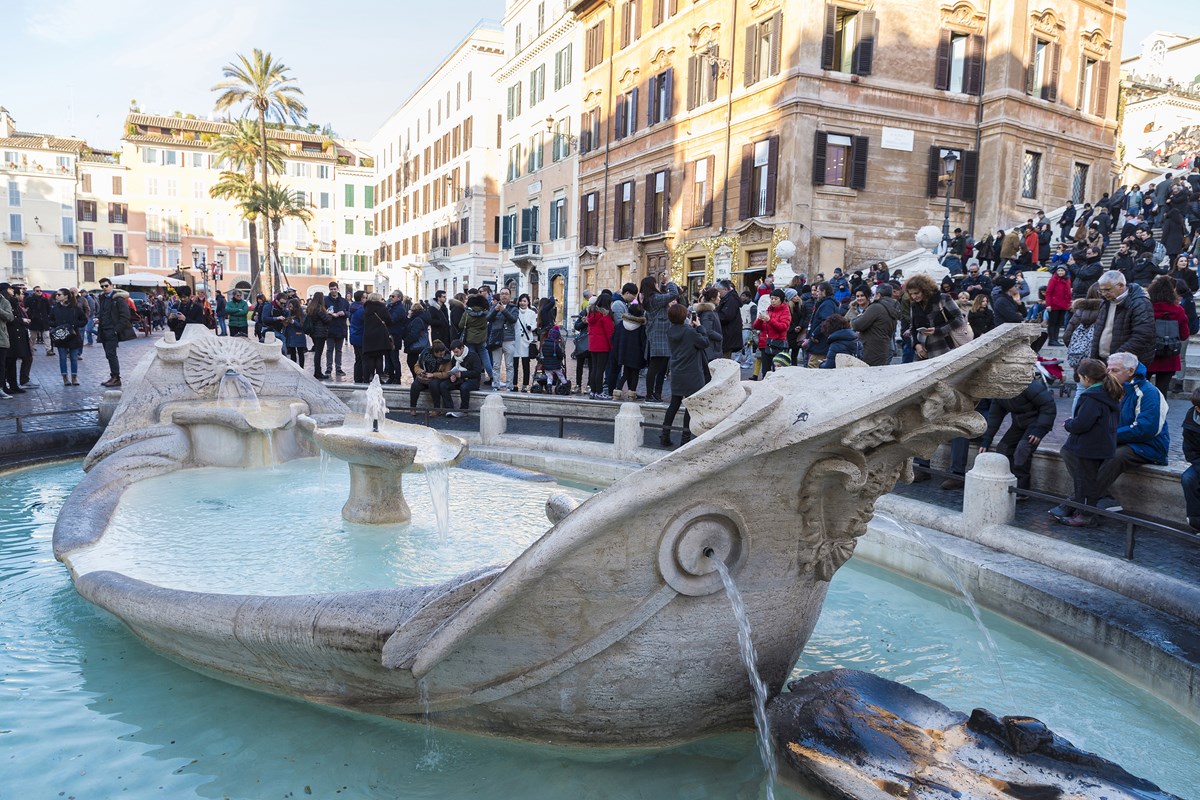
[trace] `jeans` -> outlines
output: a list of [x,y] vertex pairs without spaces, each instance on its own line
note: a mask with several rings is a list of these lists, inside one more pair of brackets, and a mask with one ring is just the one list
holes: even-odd
[[1134,466],[1150,463],[1149,461],[1138,454],[1127,445],[1119,445],[1114,456],[1103,461],[1096,478],[1096,487],[1097,495],[1095,499],[1108,496],[1112,485],[1123,472]]
[[1186,514],[1189,520],[1200,518],[1200,461],[1190,465],[1181,476],[1181,483],[1183,490],[1186,508]]
[[116,337],[117,336],[114,332],[110,338],[106,338],[102,343],[107,360],[109,365],[111,378],[120,378],[120,367],[117,352],[119,342]]
[[331,373],[336,369],[337,373],[342,371],[342,349],[345,341],[345,337],[335,337],[331,336],[326,339],[325,364],[325,373]]
[[219,336],[224,336],[228,335],[227,322],[227,317],[223,316],[218,316],[216,320],[217,322]]
[[492,365],[490,352],[483,343],[468,343],[467,350],[479,356],[485,373],[491,379],[493,375]]
[[479,381],[474,379],[464,379],[464,380],[451,383],[451,386],[457,388],[459,393],[459,409],[465,410],[469,408],[471,392],[479,389]]
[[86,344],[91,345],[94,343],[96,334],[95,319],[94,317],[89,317],[84,333],[86,337]]
[[[77,347],[69,349],[58,346],[57,351],[60,368],[60,373],[65,376],[69,374],[73,376],[77,375],[78,369],[78,359],[82,352],[82,347]],[[68,374],[68,359],[69,357],[70,370]]]

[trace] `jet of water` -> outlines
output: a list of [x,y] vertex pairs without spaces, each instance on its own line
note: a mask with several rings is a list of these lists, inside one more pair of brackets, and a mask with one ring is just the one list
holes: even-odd
[[720,576],[738,627],[738,641],[742,659],[745,666],[753,694],[753,711],[757,732],[757,745],[767,775],[766,800],[774,800],[773,791],[777,775],[777,765],[766,712],[767,688],[758,671],[756,653],[751,636],[751,629],[743,599],[724,561],[708,552],[707,555]]
[[431,501],[439,534],[439,540],[442,544],[447,543],[450,523],[449,500],[449,466],[443,462],[425,464],[424,471],[430,494]]
[[261,411],[259,400],[251,382],[244,376],[232,369],[227,369],[218,386],[217,399],[220,405],[246,411]]
[[380,425],[387,413],[387,407],[378,373],[373,378],[366,391],[366,403],[364,415],[374,431],[378,431]]

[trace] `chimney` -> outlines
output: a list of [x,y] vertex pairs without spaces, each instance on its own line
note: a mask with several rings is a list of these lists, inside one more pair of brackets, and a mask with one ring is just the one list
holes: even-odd
[[16,123],[6,108],[0,106],[0,136],[6,137],[11,137],[15,135],[16,131]]

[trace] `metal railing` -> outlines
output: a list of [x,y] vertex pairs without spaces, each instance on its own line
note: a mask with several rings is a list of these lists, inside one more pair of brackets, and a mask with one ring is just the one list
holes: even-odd
[[25,433],[23,421],[31,418],[82,414],[91,413],[98,413],[98,407],[85,407],[87,408],[34,412],[4,416],[0,416],[0,423],[11,421],[15,423],[16,433]]

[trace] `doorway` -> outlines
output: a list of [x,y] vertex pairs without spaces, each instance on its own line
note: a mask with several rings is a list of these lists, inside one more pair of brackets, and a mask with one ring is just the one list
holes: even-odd
[[554,300],[556,311],[556,322],[562,322],[565,318],[566,281],[564,276],[560,274],[551,276],[550,284],[551,294]]

